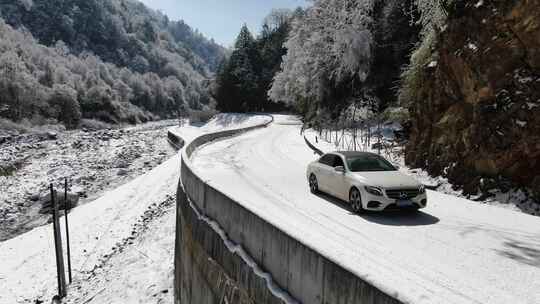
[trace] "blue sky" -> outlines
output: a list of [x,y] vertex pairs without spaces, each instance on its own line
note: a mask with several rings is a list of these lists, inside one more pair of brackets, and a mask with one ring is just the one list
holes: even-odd
[[263,19],[273,8],[295,8],[299,6],[308,6],[307,1],[303,0],[139,0],[152,8],[163,12],[173,20],[183,20],[192,27],[197,29],[209,38],[214,38],[216,42],[228,47],[232,45],[243,23],[247,24],[251,31],[255,34],[260,30]]

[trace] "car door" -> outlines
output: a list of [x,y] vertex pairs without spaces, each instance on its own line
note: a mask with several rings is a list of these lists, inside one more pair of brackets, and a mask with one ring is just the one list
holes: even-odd
[[316,175],[318,182],[319,189],[324,192],[331,193],[331,189],[329,184],[332,176],[331,175],[333,170],[333,165],[336,156],[332,154],[326,154],[319,160],[318,167],[318,171]]
[[348,200],[348,193],[346,178],[346,173],[342,172],[338,172],[334,169],[341,166],[341,167],[346,168],[342,157],[337,155],[336,155],[329,178],[329,186],[333,195],[341,199]]

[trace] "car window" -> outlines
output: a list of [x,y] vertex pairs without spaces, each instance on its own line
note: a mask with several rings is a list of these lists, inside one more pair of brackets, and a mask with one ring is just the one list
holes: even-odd
[[337,167],[340,166],[345,167],[344,164],[344,163],[341,157],[337,156],[336,156],[333,163],[333,167]]
[[335,155],[331,154],[325,154],[319,161],[320,163],[329,166],[333,166],[335,157]]
[[363,155],[359,156],[355,156],[349,157],[348,156],[347,161],[349,168],[352,172],[363,172],[384,171],[395,171],[397,170],[393,165],[383,158],[379,156],[375,155]]

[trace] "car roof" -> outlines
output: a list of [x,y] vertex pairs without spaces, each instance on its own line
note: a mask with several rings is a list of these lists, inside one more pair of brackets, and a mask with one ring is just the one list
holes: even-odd
[[369,156],[378,156],[377,154],[368,152],[352,151],[337,151],[333,152],[330,152],[334,154],[339,154],[345,157],[346,158],[354,157]]

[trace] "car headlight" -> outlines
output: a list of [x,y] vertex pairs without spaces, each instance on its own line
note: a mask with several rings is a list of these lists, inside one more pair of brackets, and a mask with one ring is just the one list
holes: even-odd
[[425,186],[423,185],[422,184],[419,188],[419,194],[423,194],[427,191],[425,191]]
[[381,188],[370,186],[365,186],[365,190],[369,193],[373,195],[379,196],[383,196],[383,193]]

